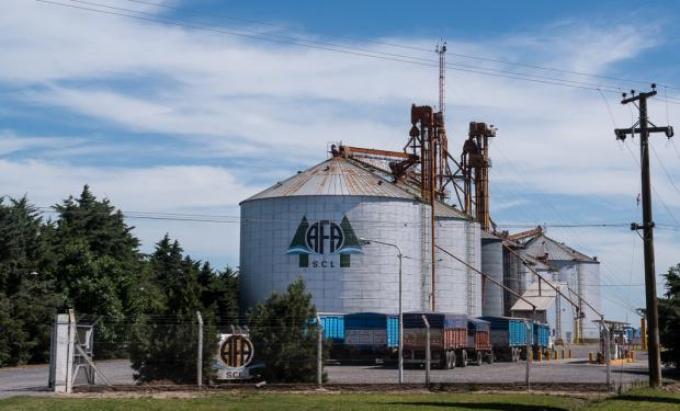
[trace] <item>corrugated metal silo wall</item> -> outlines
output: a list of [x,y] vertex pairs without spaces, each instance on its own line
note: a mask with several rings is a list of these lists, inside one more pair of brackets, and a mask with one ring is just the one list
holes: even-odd
[[[568,283],[569,288],[573,291],[579,293],[583,298],[600,311],[601,311],[601,295],[599,263],[564,261],[550,261],[550,264],[559,268],[559,280]],[[582,304],[583,312],[585,316],[582,322],[583,333],[582,338],[589,340],[594,340],[599,338],[599,327],[591,321],[600,319],[593,311],[584,304]],[[577,303],[579,299],[574,296],[574,299]]]
[[[581,281],[581,291],[584,298],[592,305],[601,312],[601,298],[600,267],[600,263],[584,263],[579,263],[579,269],[580,273],[579,277]],[[586,306],[584,309],[585,317],[583,320],[583,338],[589,340],[594,340],[599,338],[599,326],[592,321],[601,319],[594,311]]]
[[[504,285],[519,294],[523,293],[531,282],[530,273],[519,257],[509,251],[504,249],[503,252],[503,281]],[[514,295],[508,292],[504,292],[504,313],[507,317],[511,315],[511,308],[516,302],[518,298]]]
[[[464,265],[436,248],[435,253],[436,266],[435,299],[437,311],[451,313],[467,313],[468,307],[467,291],[468,283],[468,270]],[[463,220],[442,218],[436,220],[435,233],[437,245],[459,258],[465,260],[468,253],[466,239],[467,222]]]
[[[482,239],[481,245],[482,261],[482,271],[501,284],[503,283],[503,250],[502,241],[497,239]],[[482,313],[486,316],[504,316],[504,304],[503,300],[504,294],[504,290],[499,286],[489,281],[483,281],[484,287],[482,293],[483,298],[482,305]]]
[[[364,237],[398,244],[407,258],[403,258],[404,288],[404,311],[424,309],[421,289],[423,276],[421,262],[422,216],[428,211],[419,203],[407,200],[361,196],[327,196],[294,196],[245,201],[241,206],[240,271],[241,307],[244,311],[265,300],[274,292],[284,292],[289,284],[302,276],[318,311],[343,313],[369,311],[395,314],[398,309],[398,262],[396,249],[374,243],[362,246],[362,253],[343,257],[324,248],[324,253],[308,254],[308,266],[302,265],[300,255],[287,253],[304,217],[309,225],[326,220],[341,225],[345,216],[357,238]],[[346,265],[341,268],[341,257]]]
[[[481,227],[479,223],[471,222],[467,222],[468,236],[468,247],[471,247],[470,253],[473,257],[474,261],[474,267],[481,271],[482,260],[481,243]],[[474,298],[474,302],[471,306],[472,310],[467,313],[473,316],[482,316],[482,285],[481,276],[477,273],[471,270],[468,277],[471,278],[472,283],[469,288]]]

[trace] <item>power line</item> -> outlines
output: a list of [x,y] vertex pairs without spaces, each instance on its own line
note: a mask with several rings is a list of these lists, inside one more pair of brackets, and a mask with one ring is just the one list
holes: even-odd
[[671,175],[668,171],[663,163],[663,162],[655,149],[653,145],[650,145],[652,149],[652,151],[668,180],[677,193],[680,194],[680,190],[675,183],[675,182]]
[[[174,213],[154,211],[127,211],[119,210],[125,218],[177,221],[202,222],[215,223],[227,223],[231,224],[244,222],[283,223],[287,223],[292,220],[283,218],[259,218],[245,217],[233,215],[199,214]],[[626,228],[630,227],[630,223],[584,223],[560,224],[543,223],[545,227],[556,228]],[[375,219],[353,219],[353,221],[364,223],[374,223],[378,226],[388,227],[397,225],[401,226],[405,223],[399,222],[382,221]],[[504,228],[533,228],[537,226],[536,224],[514,224],[498,224],[497,227]],[[42,206],[37,207],[42,213],[54,214],[60,213],[54,207]],[[661,225],[657,225],[658,228],[680,231],[680,226]],[[89,210],[84,210],[76,209],[67,211],[70,213],[89,213]]]
[[[662,205],[668,214],[674,221],[678,226],[680,223],[673,213],[669,207],[658,192],[653,184],[651,184],[651,188],[653,191],[656,197]],[[638,166],[640,166],[640,162],[635,156],[631,149],[627,144],[625,140],[624,145],[627,149],[629,153]]]
[[[626,78],[596,74],[585,72],[518,62],[508,61],[510,60],[452,52],[447,49],[447,54],[453,56],[477,61],[481,61],[497,63],[509,66],[515,66],[529,68],[543,71],[575,75],[594,78],[631,83],[635,83],[647,85],[653,81]],[[388,46],[392,47],[431,53],[431,49],[427,48],[378,40],[364,39],[364,42]],[[280,25],[259,20],[247,19],[219,13],[213,15],[218,17],[236,21],[267,26],[277,28],[282,28]],[[141,0],[127,0],[128,2],[152,6],[169,10],[178,11],[184,11],[185,9],[178,7]],[[673,89],[680,90],[680,88],[664,84],[659,84],[667,89]]]
[[[197,29],[227,35],[286,44],[363,57],[373,58],[433,68],[437,65],[412,56],[348,47],[334,43],[306,40],[282,36],[278,36],[243,30],[239,31],[216,28],[200,24],[172,20],[158,17],[154,14],[82,0],[69,0],[77,3],[90,5],[98,8],[86,7],[49,0],[36,0],[38,2],[96,13],[118,16],[147,21]],[[591,83],[545,76],[531,75],[505,70],[487,69],[457,64],[449,63],[446,68],[452,70],[523,81],[587,90],[600,90],[612,93],[618,93],[623,88],[598,85]],[[110,10],[101,10],[105,8]]]

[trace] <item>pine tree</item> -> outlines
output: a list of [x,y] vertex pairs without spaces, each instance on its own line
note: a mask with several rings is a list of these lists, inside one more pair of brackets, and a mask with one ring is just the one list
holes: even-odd
[[156,246],[155,251],[149,261],[153,279],[160,294],[161,301],[155,308],[140,314],[134,324],[130,347],[130,355],[132,365],[136,372],[135,377],[139,382],[166,380],[178,383],[189,383],[196,380],[196,359],[198,328],[196,312],[201,311],[204,317],[203,374],[208,379],[212,373],[211,364],[217,342],[214,315],[204,307],[201,301],[201,287],[198,280],[199,263],[184,255],[182,249],[177,241],[172,241],[167,234]]
[[286,293],[282,294],[273,293],[265,303],[256,305],[249,316],[250,335],[255,347],[255,359],[265,364],[263,376],[267,381],[298,382],[310,382],[316,380],[317,354],[317,327],[315,323],[316,310],[311,301],[311,295],[305,291],[303,279],[298,279],[289,286]]
[[230,325],[238,325],[239,304],[239,286],[237,273],[228,267],[224,271],[218,272],[214,270],[210,264],[207,262],[202,265],[198,275],[198,281],[201,288],[201,299],[203,306],[212,311],[221,329],[226,329]]
[[[137,315],[129,309],[131,296],[140,294],[134,289],[140,286],[143,269],[141,256],[138,249],[140,241],[131,234],[133,228],[126,225],[122,212],[111,205],[108,199],[98,200],[86,184],[79,198],[70,197],[54,207],[59,215],[53,232],[54,269],[55,279],[58,288],[64,291],[70,307],[74,308],[79,317],[90,316],[99,319],[95,336],[96,340],[95,348],[98,358],[124,355],[128,319]],[[136,306],[141,305],[138,300]]]
[[48,358],[50,327],[57,309],[64,302],[61,296],[55,289],[49,262],[49,237],[50,225],[44,223],[37,209],[24,198],[17,200],[12,199],[5,205],[0,199],[0,366],[23,364],[29,362],[44,362]]

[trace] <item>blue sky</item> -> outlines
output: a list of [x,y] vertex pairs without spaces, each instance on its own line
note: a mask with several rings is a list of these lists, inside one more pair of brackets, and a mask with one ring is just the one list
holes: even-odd
[[[0,182],[4,195],[27,195],[38,206],[48,206],[90,184],[97,195],[107,197],[126,211],[238,216],[239,201],[281,179],[324,159],[329,142],[399,149],[407,137],[410,103],[435,104],[437,71],[433,68],[229,35],[235,31],[296,39],[300,42],[331,42],[353,50],[398,54],[434,63],[437,57],[430,51],[441,37],[449,42],[448,62],[480,69],[507,70],[530,76],[540,75],[596,84],[606,88],[645,88],[645,84],[527,68],[513,62],[680,87],[679,6],[672,2],[623,1],[571,2],[432,1],[425,4],[404,1],[272,2],[125,0],[54,0],[69,5],[111,11],[121,8],[140,11],[145,18],[188,22],[181,26],[100,14],[28,0],[6,0],[0,3]],[[447,115],[451,146],[460,146],[469,120],[487,121],[499,127],[492,149],[492,218],[504,225],[548,224],[548,234],[602,260],[606,311],[623,320],[632,307],[643,305],[642,244],[627,228],[550,228],[550,224],[595,223],[629,223],[640,219],[636,199],[639,188],[636,142],[616,143],[611,128],[631,125],[631,111],[621,106],[617,95],[450,70],[447,74]],[[656,231],[658,273],[679,260],[680,223],[680,143],[671,144],[658,135],[654,140],[655,221],[666,229]],[[219,265],[238,265],[238,223],[205,223],[130,219],[147,251],[166,232],[179,239],[189,253]],[[680,123],[680,104],[664,104],[665,95],[680,102],[680,89],[660,87],[660,97],[651,103],[651,117],[660,125]],[[463,54],[508,62],[469,59]]]

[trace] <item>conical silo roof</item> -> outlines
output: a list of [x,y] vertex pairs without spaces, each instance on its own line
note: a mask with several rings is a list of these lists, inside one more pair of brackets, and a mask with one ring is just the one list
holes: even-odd
[[334,157],[318,164],[283,181],[279,182],[259,193],[243,201],[245,202],[262,199],[295,196],[367,196],[397,198],[415,200],[417,197],[374,173],[355,164],[350,160],[339,157]]

